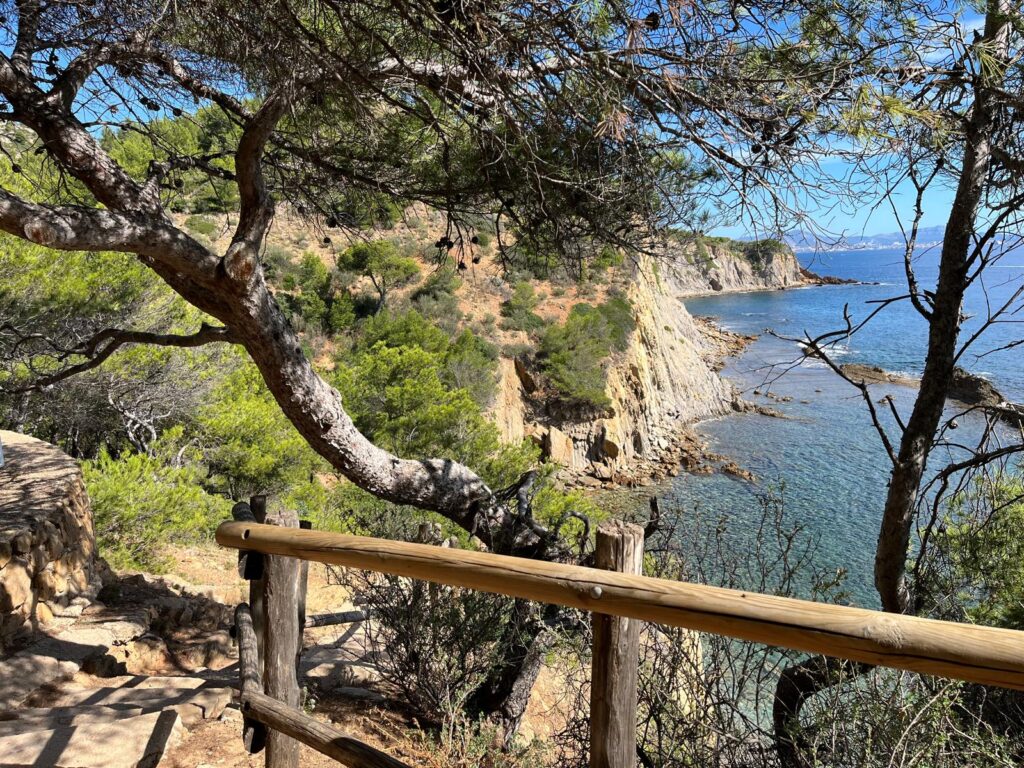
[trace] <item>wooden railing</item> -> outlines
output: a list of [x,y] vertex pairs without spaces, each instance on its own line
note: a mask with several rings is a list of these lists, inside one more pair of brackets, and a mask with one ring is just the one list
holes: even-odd
[[[270,603],[289,600],[288,585],[276,583],[272,561],[322,562],[587,610],[593,615],[594,637],[591,707],[591,768],[632,768],[635,764],[635,718],[639,620],[647,621],[860,662],[1024,691],[1024,632],[948,622],[647,577],[639,574],[643,551],[643,534],[637,527],[615,523],[598,528],[596,569],[485,553],[263,524],[237,515],[235,521],[222,524],[216,532],[217,543],[243,552],[239,560],[265,555],[267,580],[254,590],[262,597],[264,647],[260,651],[255,629],[242,608],[238,616],[243,713],[248,718],[301,741],[349,766],[394,768],[403,764],[365,745],[354,753],[353,739],[302,714],[287,697],[296,695],[297,683],[288,691],[271,683],[271,666],[289,666],[274,679],[295,678],[295,648],[300,648],[304,617],[294,614],[297,594],[283,611],[272,611]],[[273,745],[267,754],[267,768],[291,768],[298,763],[277,760]],[[267,677],[259,689],[257,652]],[[282,645],[293,653],[281,655]]]

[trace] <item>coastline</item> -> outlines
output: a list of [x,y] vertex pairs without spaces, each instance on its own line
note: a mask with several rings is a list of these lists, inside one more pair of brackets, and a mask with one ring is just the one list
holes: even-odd
[[[704,475],[722,473],[753,483],[757,478],[732,457],[713,452],[698,432],[698,425],[710,419],[746,413],[785,418],[777,409],[743,399],[733,383],[720,375],[728,360],[742,354],[760,336],[732,331],[721,326],[717,318],[690,315],[685,305],[686,299],[732,294],[773,292],[831,285],[856,284],[860,281],[818,275],[803,269],[791,254],[786,266],[756,274],[734,274],[713,287],[705,286],[694,290],[692,282],[676,273],[673,280],[662,284],[663,293],[677,301],[690,329],[687,337],[706,368],[718,383],[720,404],[714,412],[686,419],[686,408],[666,409],[668,420],[653,433],[646,454],[636,453],[612,467],[599,467],[594,463],[559,469],[559,479],[563,487],[592,491],[636,488],[651,485],[682,474]],[[662,320],[651,324],[651,332],[643,335],[652,354],[671,355],[676,346],[675,339],[661,339],[661,331],[673,330],[667,323],[662,330]],[[623,392],[633,399],[647,397],[646,405],[638,401],[640,414],[657,407],[651,398],[657,396],[657,391],[628,386]],[[661,346],[661,353],[653,353],[655,338]]]
[[[603,481],[585,473],[562,470],[559,476],[564,487],[611,494],[648,487],[683,474],[702,475],[721,473],[749,482],[756,482],[756,476],[741,466],[734,458],[710,450],[706,441],[697,433],[697,426],[707,419],[701,419],[678,426],[668,443],[655,456],[640,459],[627,469],[613,473],[611,477]],[[706,344],[705,361],[714,372],[720,373],[728,359],[741,355],[759,336],[755,334],[742,334],[723,328],[713,316],[693,316],[694,323]],[[779,411],[742,399],[731,383],[727,382],[733,391],[731,410],[711,418],[752,413],[778,418],[785,418]]]
[[767,293],[817,287],[845,285],[870,285],[875,284],[858,280],[818,274],[799,265],[800,281],[782,285],[761,285],[754,287],[728,287],[724,286],[718,290],[697,289],[693,290],[683,290],[676,293],[676,297],[683,302],[687,299],[702,298],[713,296],[759,293]]

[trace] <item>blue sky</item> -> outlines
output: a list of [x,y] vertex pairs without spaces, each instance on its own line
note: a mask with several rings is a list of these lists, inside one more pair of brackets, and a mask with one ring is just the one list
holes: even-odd
[[[915,191],[909,180],[896,186],[887,200],[885,185],[880,183],[875,190],[864,195],[855,203],[823,202],[807,202],[801,210],[815,223],[816,227],[831,234],[853,237],[893,233],[901,230],[901,221],[908,226],[912,220]],[[923,216],[920,227],[945,226],[953,197],[955,180],[947,178],[935,183],[927,190],[923,199]],[[970,39],[970,32],[984,28],[984,18],[968,2],[960,8],[959,23],[964,32],[964,37]],[[868,177],[850,169],[839,161],[831,162],[825,159],[821,167],[837,179],[848,176],[852,184],[869,186]],[[766,232],[758,232],[748,223],[717,227],[710,234],[734,237],[753,236],[766,236]]]
[[[901,231],[900,220],[908,227],[912,219],[915,194],[912,184],[905,181],[893,191],[890,202],[884,198],[885,189],[879,185],[876,198],[868,195],[856,203],[831,206],[823,205],[805,210],[807,214],[819,229],[831,234],[849,237],[867,236]],[[922,227],[945,226],[954,191],[949,184],[935,186],[927,191],[924,198]],[[765,232],[755,233],[748,224],[715,227],[709,234],[731,237],[765,236]]]

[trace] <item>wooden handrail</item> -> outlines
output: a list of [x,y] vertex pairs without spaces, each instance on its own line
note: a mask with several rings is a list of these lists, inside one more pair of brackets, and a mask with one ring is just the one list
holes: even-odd
[[603,614],[623,616],[861,662],[1024,691],[1024,632],[949,622],[775,596],[479,552],[316,531],[307,531],[228,521],[217,528],[216,539],[219,545],[392,574],[570,607]]

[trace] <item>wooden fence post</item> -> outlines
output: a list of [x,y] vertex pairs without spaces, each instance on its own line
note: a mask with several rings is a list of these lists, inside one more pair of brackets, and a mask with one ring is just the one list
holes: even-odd
[[[295,558],[277,555],[265,556],[263,600],[264,619],[263,636],[264,670],[263,677],[265,694],[280,703],[298,709],[301,705],[297,673],[297,660],[301,649],[302,629],[298,621],[300,562]],[[300,743],[272,728],[267,736],[265,768],[298,768]],[[266,516],[266,523],[284,527],[299,528],[298,516],[289,510]]]
[[[249,581],[249,601],[246,606],[245,617],[252,646],[245,649],[249,662],[256,671],[255,679],[262,692],[262,685],[259,681],[262,674],[263,583],[264,565],[264,556],[258,552],[239,550],[238,559],[238,572],[240,577]],[[243,716],[243,745],[249,754],[256,754],[263,750],[266,744],[266,729],[264,725]],[[251,497],[250,503],[238,502],[232,507],[232,518],[237,521],[262,523],[265,518],[265,497]],[[239,644],[241,658],[243,642],[242,631],[236,610],[235,637]]]
[[[244,577],[250,579],[249,602],[259,650],[259,659],[262,671],[263,649],[263,641],[265,620],[263,599],[265,558],[261,553],[248,553],[245,567],[246,573]],[[250,497],[249,507],[253,521],[263,524],[266,520],[266,495],[255,495]]]
[[[308,576],[310,565],[308,560],[302,559],[299,564],[300,569],[297,590],[297,616],[299,639],[297,646],[296,667],[297,673],[300,665],[303,640],[303,632],[307,624],[306,607]],[[312,530],[312,522],[304,519],[299,521],[299,527],[303,530]]]
[[[635,768],[637,759],[636,746],[636,721],[640,620],[592,613],[593,639],[592,653],[590,761],[591,768]],[[633,574],[642,573],[644,534],[642,527],[615,520],[600,524],[596,534],[595,566],[599,568]]]

